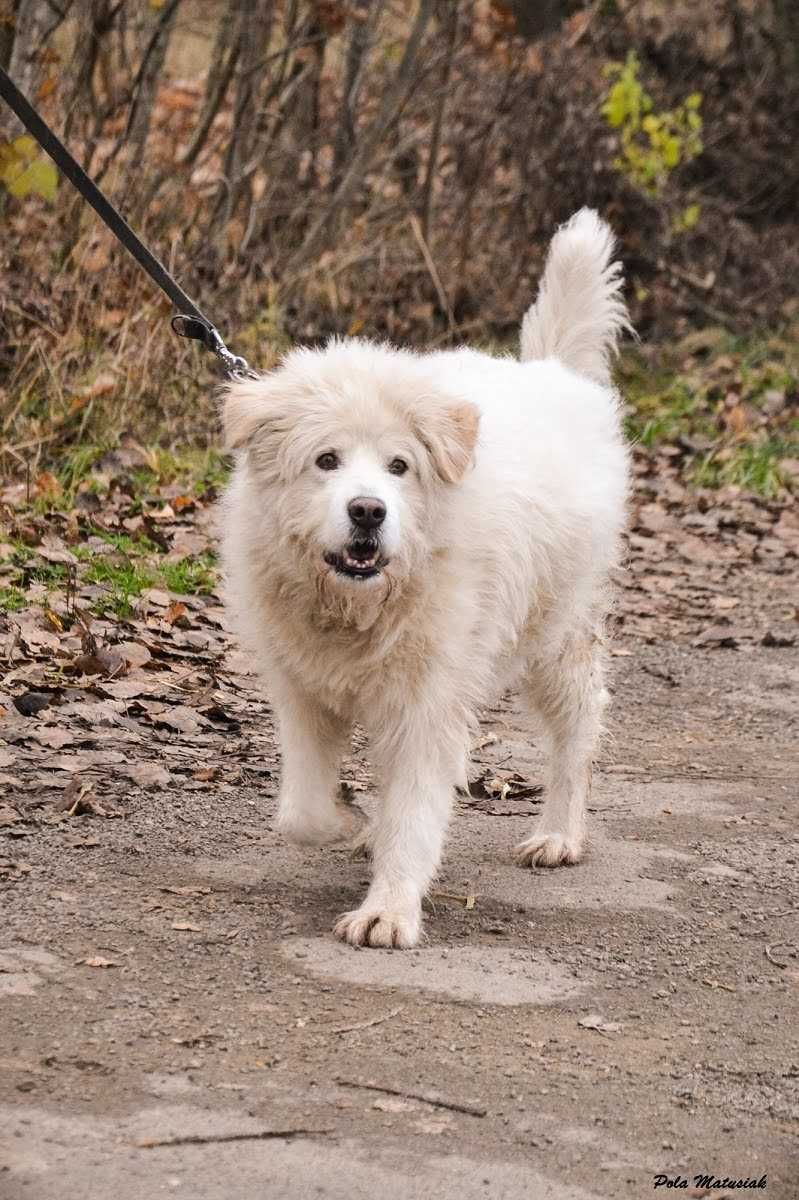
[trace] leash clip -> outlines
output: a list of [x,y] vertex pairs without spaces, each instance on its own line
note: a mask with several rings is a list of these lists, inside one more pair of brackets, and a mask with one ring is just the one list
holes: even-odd
[[217,329],[208,322],[196,316],[185,314],[176,314],[171,319],[172,329],[178,336],[199,341],[219,358],[228,377],[233,379],[256,378],[256,374],[250,369],[246,359],[241,356],[234,355],[227,347]]

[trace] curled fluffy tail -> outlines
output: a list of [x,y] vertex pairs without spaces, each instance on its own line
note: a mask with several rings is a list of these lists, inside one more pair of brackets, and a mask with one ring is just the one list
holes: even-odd
[[537,298],[524,317],[521,330],[521,361],[556,357],[568,367],[604,385],[610,382],[610,357],[615,351],[619,336],[626,329],[631,329],[626,306],[621,295],[623,283],[621,264],[612,259],[615,241],[611,228],[592,210],[585,208],[575,214],[553,237]]

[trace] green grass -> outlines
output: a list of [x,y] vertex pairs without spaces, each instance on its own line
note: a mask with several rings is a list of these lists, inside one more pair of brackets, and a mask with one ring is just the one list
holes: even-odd
[[124,556],[95,557],[90,561],[82,576],[82,582],[105,586],[106,594],[95,600],[94,609],[100,614],[110,610],[123,619],[133,614],[135,606],[134,602],[146,588],[154,586],[157,578],[148,566]]
[[148,452],[148,462],[131,471],[131,479],[141,499],[158,496],[159,489],[168,484],[175,484],[182,487],[189,496],[201,498],[217,493],[226,482],[229,472],[228,460],[215,449],[186,449],[179,452],[157,447]]
[[[95,466],[106,451],[107,447],[92,444],[75,446],[69,449],[55,474],[65,494],[70,506],[74,501],[74,497],[80,484],[89,478]],[[99,486],[99,482],[94,480],[95,486]]]
[[[781,441],[767,441],[760,445],[750,445],[718,451],[712,451],[700,459],[690,473],[691,482],[700,487],[715,488],[726,485],[737,485],[743,489],[755,492],[767,498],[774,498],[788,482],[780,468],[780,460],[791,453],[791,446]],[[793,448],[793,453],[799,450],[798,446]]]
[[160,572],[166,588],[170,591],[185,595],[208,594],[213,591],[216,581],[213,556],[208,553],[192,558],[187,558],[175,563],[165,563],[161,565]]
[[18,611],[26,607],[28,602],[25,593],[17,587],[13,586],[8,586],[0,587],[0,612],[13,612]]
[[769,498],[794,485],[791,475],[780,467],[782,459],[799,457],[799,423],[792,414],[799,389],[799,346],[795,337],[787,335],[736,337],[717,329],[690,333],[670,351],[656,357],[637,349],[625,352],[618,363],[617,379],[625,404],[625,426],[631,440],[650,450],[678,442],[683,452],[680,463],[685,481],[696,486],[714,488],[732,484]]

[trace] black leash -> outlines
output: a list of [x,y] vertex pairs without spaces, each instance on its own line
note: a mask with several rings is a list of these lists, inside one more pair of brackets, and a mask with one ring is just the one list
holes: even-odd
[[172,328],[179,336],[199,341],[219,358],[227,375],[236,378],[252,374],[245,359],[231,353],[216,329],[161,263],[141,241],[132,229],[40,116],[4,70],[0,66],[0,97],[6,102],[30,133],[82,196],[92,207],[119,241],[179,310],[171,319]]

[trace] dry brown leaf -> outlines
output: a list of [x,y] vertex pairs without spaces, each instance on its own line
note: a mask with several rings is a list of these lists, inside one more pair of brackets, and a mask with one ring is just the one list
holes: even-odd
[[595,1031],[604,1034],[619,1032],[622,1026],[617,1022],[608,1022],[603,1017],[598,1014],[590,1014],[580,1019],[577,1023],[579,1027]]
[[186,619],[188,610],[186,605],[178,601],[171,603],[162,617],[162,620],[171,626],[180,621],[183,624],[189,624]]
[[433,899],[441,899],[450,900],[462,905],[464,909],[468,911],[474,909],[476,902],[476,898],[474,894],[460,894],[444,891],[433,891],[430,894]]
[[95,643],[93,648],[75,658],[70,665],[72,670],[85,675],[102,675],[108,677],[117,677],[127,672],[128,665],[124,656],[116,647],[110,648]]
[[151,762],[139,762],[126,764],[120,768],[119,773],[131,779],[142,787],[162,786],[168,783],[170,779],[170,772],[160,764]]
[[155,588],[145,589],[142,593],[142,597],[151,604],[157,607],[161,607],[168,608],[172,602],[168,593],[160,589]]
[[131,669],[141,667],[150,661],[152,656],[148,648],[140,643],[131,641],[125,641],[116,644],[113,649],[116,653],[124,658],[128,668]]
[[52,631],[43,629],[32,619],[27,619],[19,622],[20,638],[29,653],[36,655],[45,650],[56,651],[60,648],[60,637]]
[[[29,737],[47,748],[57,750],[74,743],[76,739],[75,734],[64,728],[48,726],[43,727],[37,726],[30,731]],[[2,761],[2,752],[0,752],[0,765],[4,765]]]
[[189,922],[174,922],[171,927],[174,931],[185,931],[198,933],[202,931],[200,927],[193,923]]
[[83,965],[94,968],[104,969],[118,967],[119,963],[101,956],[92,956],[76,960],[75,965]]
[[116,765],[125,761],[125,755],[118,751],[108,750],[82,750],[69,755],[65,754],[53,756],[41,762],[42,767],[48,770],[59,770],[72,773],[92,768]]
[[34,494],[40,497],[48,499],[54,499],[61,496],[63,490],[59,480],[51,473],[46,471],[39,474],[36,479],[33,488]]
[[713,597],[712,602],[712,607],[720,611],[727,611],[737,607],[740,603],[740,599],[736,597],[718,595]]

